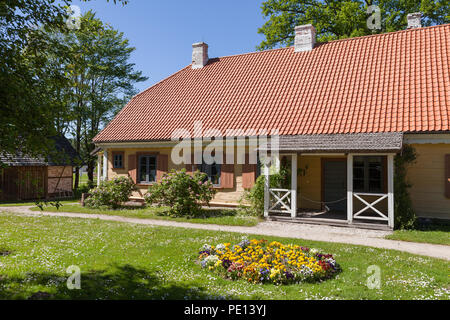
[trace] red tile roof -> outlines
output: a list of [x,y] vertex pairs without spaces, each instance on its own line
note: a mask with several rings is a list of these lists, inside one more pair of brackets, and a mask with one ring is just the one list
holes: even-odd
[[215,128],[225,134],[226,129],[278,129],[281,135],[389,132],[449,131],[450,101],[450,24],[334,41],[319,45],[310,52],[295,52],[292,47],[211,59],[204,68],[195,70],[188,66],[137,95],[133,98],[102,132],[95,137],[94,142],[143,141],[168,140],[175,129],[183,128],[193,132],[193,121],[202,121],[203,129]]

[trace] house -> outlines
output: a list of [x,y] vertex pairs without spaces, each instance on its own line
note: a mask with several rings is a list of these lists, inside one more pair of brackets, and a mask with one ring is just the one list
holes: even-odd
[[54,152],[46,159],[43,157],[32,157],[18,152],[14,155],[6,154],[0,154],[0,162],[6,167],[0,168],[0,201],[33,200],[41,198],[56,198],[72,196],[73,192],[73,167],[78,158],[78,156],[68,140],[63,136],[57,136],[52,138],[54,142]]
[[[275,168],[281,162],[287,163],[292,174],[290,186],[271,190],[266,177],[265,215],[287,215],[293,218],[319,216],[346,223],[378,223],[393,227],[394,215],[394,158],[406,144],[413,146],[418,156],[417,161],[408,168],[408,180],[412,185],[410,192],[416,214],[423,217],[450,219],[450,24],[421,28],[420,15],[408,15],[409,28],[401,31],[320,43],[316,43],[313,25],[298,26],[295,30],[295,45],[290,47],[209,59],[207,43],[193,44],[192,64],[136,95],[93,140],[102,152],[99,156],[99,180],[129,174],[140,188],[134,196],[142,197],[150,184],[160,179],[170,169],[186,168],[189,172],[196,169],[206,172],[218,190],[213,205],[236,205],[246,189],[252,187],[260,169],[251,155],[256,149],[267,153]],[[201,151],[216,155],[218,148],[211,152],[210,143],[232,153],[218,161],[205,161]],[[177,149],[184,140],[193,142],[180,153]],[[262,170],[268,176],[271,164],[265,161]],[[258,143],[260,137],[266,136],[265,143]]]

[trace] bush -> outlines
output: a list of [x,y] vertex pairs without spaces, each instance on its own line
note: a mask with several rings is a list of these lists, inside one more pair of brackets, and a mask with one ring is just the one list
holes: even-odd
[[[256,180],[255,184],[252,189],[246,190],[243,196],[243,200],[248,201],[251,207],[249,209],[245,210],[252,215],[261,216],[261,218],[264,214],[264,192],[265,176],[261,174]],[[279,173],[271,174],[269,180],[270,188],[290,188],[290,171],[286,167],[282,166]]]
[[416,216],[412,206],[409,190],[411,186],[408,182],[406,177],[407,175],[407,166],[413,163],[417,157],[415,150],[411,145],[404,145],[401,153],[395,157],[395,166],[394,189],[394,209],[395,229],[410,229],[415,226]]
[[75,188],[73,194],[75,199],[80,199],[83,193],[89,193],[91,189],[92,189],[95,187],[90,184],[86,184],[79,186],[76,190]]
[[100,186],[90,191],[90,195],[85,201],[85,205],[92,208],[98,208],[104,206],[115,209],[119,207],[124,202],[128,201],[133,192],[136,188],[131,178],[127,177],[120,177],[101,183]]
[[201,212],[201,202],[209,204],[213,197],[216,191],[213,187],[211,182],[207,180],[207,175],[198,171],[195,172],[191,175],[187,174],[185,169],[177,171],[172,169],[169,173],[164,175],[159,183],[156,183],[149,187],[148,192],[145,196],[146,203],[155,203],[160,206],[164,205],[170,207],[169,214],[175,216],[198,216]]

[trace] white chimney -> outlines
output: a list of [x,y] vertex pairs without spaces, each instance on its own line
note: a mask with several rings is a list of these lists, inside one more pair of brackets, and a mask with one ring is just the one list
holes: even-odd
[[295,28],[295,36],[294,47],[295,47],[294,51],[297,52],[309,51],[313,49],[316,41],[316,31],[313,25],[309,24],[305,25],[297,26]]
[[412,13],[407,15],[407,20],[408,26],[407,24],[407,29],[416,28],[421,28],[422,26],[421,21],[422,13],[420,12],[416,12],[418,13]]
[[192,54],[192,68],[195,69],[203,68],[207,63],[209,59],[208,54],[208,46],[207,44],[203,42],[198,42],[200,43],[195,43],[192,45],[193,49]]

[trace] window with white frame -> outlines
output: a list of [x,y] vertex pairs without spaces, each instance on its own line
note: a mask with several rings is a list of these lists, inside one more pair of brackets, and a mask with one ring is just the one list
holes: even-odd
[[121,152],[116,152],[118,153],[113,152],[113,168],[118,169],[122,169],[124,168],[123,163],[123,153]]
[[138,179],[140,183],[145,184],[156,182],[157,161],[156,156],[157,155],[140,155],[139,158],[138,163],[139,175],[138,174],[139,179]]
[[353,188],[355,192],[372,193],[381,193],[385,192],[385,179],[384,175],[386,168],[385,169],[386,157],[384,156],[355,156],[353,166]]

